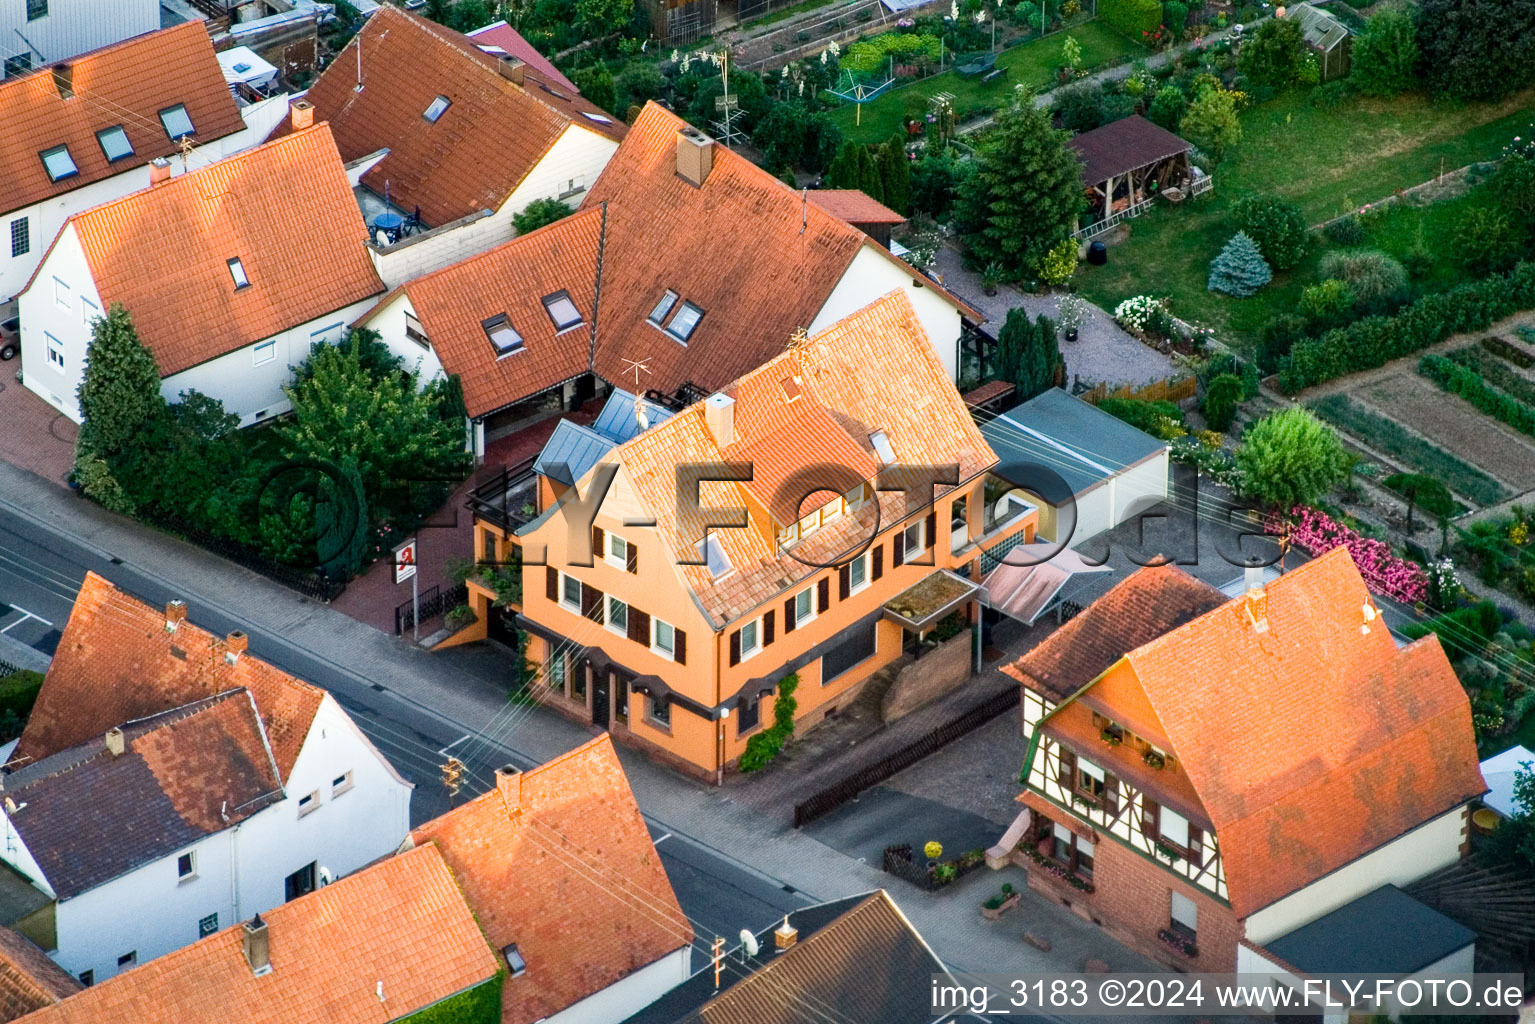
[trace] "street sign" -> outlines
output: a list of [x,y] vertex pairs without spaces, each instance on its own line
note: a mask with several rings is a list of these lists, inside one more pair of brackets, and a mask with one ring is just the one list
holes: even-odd
[[416,575],[417,563],[417,538],[413,537],[394,550],[394,582],[398,584],[411,579]]

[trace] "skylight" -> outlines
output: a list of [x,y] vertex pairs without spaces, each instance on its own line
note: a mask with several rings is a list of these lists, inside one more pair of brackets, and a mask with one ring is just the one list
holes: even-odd
[[499,314],[481,322],[489,340],[498,353],[504,355],[520,350],[523,346],[523,337],[509,324],[509,318],[504,314]]
[[507,963],[511,976],[515,978],[526,972],[526,963],[525,959],[518,949],[516,944],[512,943],[503,948],[503,954]]
[[705,540],[699,542],[697,550],[700,555],[704,557],[708,569],[712,578],[717,580],[733,571],[733,566],[723,549],[716,534],[711,532],[706,535]]
[[583,111],[583,116],[594,122],[601,124],[611,124],[612,122],[610,118],[596,113]]
[[676,292],[667,289],[647,319],[652,324],[659,326],[664,322],[665,318],[676,303],[679,297]]
[[186,136],[193,134],[195,129],[183,103],[159,111],[159,117],[164,128],[171,139],[177,141]]
[[545,297],[543,301],[551,320],[558,331],[563,331],[579,325],[582,321],[582,316],[566,291],[561,291]]
[[228,259],[227,264],[237,290],[248,286],[250,282],[240,258],[239,257]]
[[686,343],[696,327],[703,314],[703,310],[689,302],[683,302],[671,321],[665,329],[668,334],[680,342]]
[[423,113],[423,117],[429,122],[436,123],[449,107],[451,102],[447,97],[438,95]]
[[785,378],[780,381],[780,385],[785,398],[786,403],[792,402],[798,398],[802,394],[801,382],[800,378],[796,375]]
[[107,160],[111,162],[124,158],[133,154],[134,150],[122,126],[118,125],[103,130],[97,133],[97,139]]
[[886,465],[891,465],[897,460],[886,431],[878,430],[871,433],[870,440],[881,460]]
[[52,181],[56,182],[78,174],[78,169],[69,152],[67,145],[61,145],[41,152],[40,156]]

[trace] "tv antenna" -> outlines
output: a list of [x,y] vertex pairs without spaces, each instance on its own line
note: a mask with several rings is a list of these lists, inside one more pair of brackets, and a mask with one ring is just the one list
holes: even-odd
[[804,327],[797,327],[790,337],[786,348],[790,351],[797,350],[805,346],[808,341],[808,333]]
[[745,138],[745,134],[736,126],[736,122],[741,115],[736,96],[729,91],[729,76],[730,54],[729,49],[724,49],[710,57],[717,57],[722,74],[722,95],[715,99],[715,110],[721,114],[720,119],[710,123],[716,132],[717,138],[729,148],[732,144]]
[[622,372],[626,373],[634,373],[636,392],[638,394],[640,381],[640,373],[650,374],[651,372],[648,366],[648,359],[642,359],[638,360],[625,358],[621,362],[627,364]]

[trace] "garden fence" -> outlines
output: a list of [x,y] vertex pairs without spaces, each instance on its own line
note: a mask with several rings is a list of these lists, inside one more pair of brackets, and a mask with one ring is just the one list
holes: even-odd
[[[437,584],[419,594],[420,621],[426,621],[467,602],[468,590],[466,584],[460,584],[443,591]],[[395,609],[395,635],[400,636],[416,624],[414,599],[403,603]]]
[[1192,376],[1178,378],[1164,378],[1139,388],[1129,385],[1119,387],[1111,391],[1105,382],[1078,393],[1082,399],[1095,405],[1108,398],[1150,401],[1166,401],[1175,403],[1194,397],[1197,389],[1197,379]]
[[0,659],[0,677],[5,677],[13,675],[24,670],[20,667],[4,659]]
[[945,862],[954,872],[946,879],[942,878],[930,867],[916,862],[913,857],[913,848],[909,843],[887,847],[883,850],[882,869],[923,890],[935,891],[953,883],[959,879],[983,866],[985,862],[979,851],[974,854],[974,860],[968,857]]
[[866,789],[885,780],[1019,704],[1021,694],[1015,686],[998,693],[936,728],[923,737],[883,758],[853,772],[837,782],[814,793],[794,806],[794,827],[799,828],[831,812]]
[[321,570],[309,571],[275,561],[256,550],[228,539],[184,524],[161,521],[148,521],[153,525],[167,532],[180,537],[212,553],[251,570],[304,596],[325,603],[331,602],[345,591],[348,581],[345,576],[333,576]]

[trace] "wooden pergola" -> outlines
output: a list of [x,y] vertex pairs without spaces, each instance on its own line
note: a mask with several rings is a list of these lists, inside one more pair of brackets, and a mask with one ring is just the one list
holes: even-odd
[[1133,115],[1076,136],[1066,143],[1082,158],[1084,183],[1088,200],[1088,224],[1132,216],[1169,188],[1186,189],[1193,181],[1194,175],[1188,160],[1189,143],[1138,115]]

